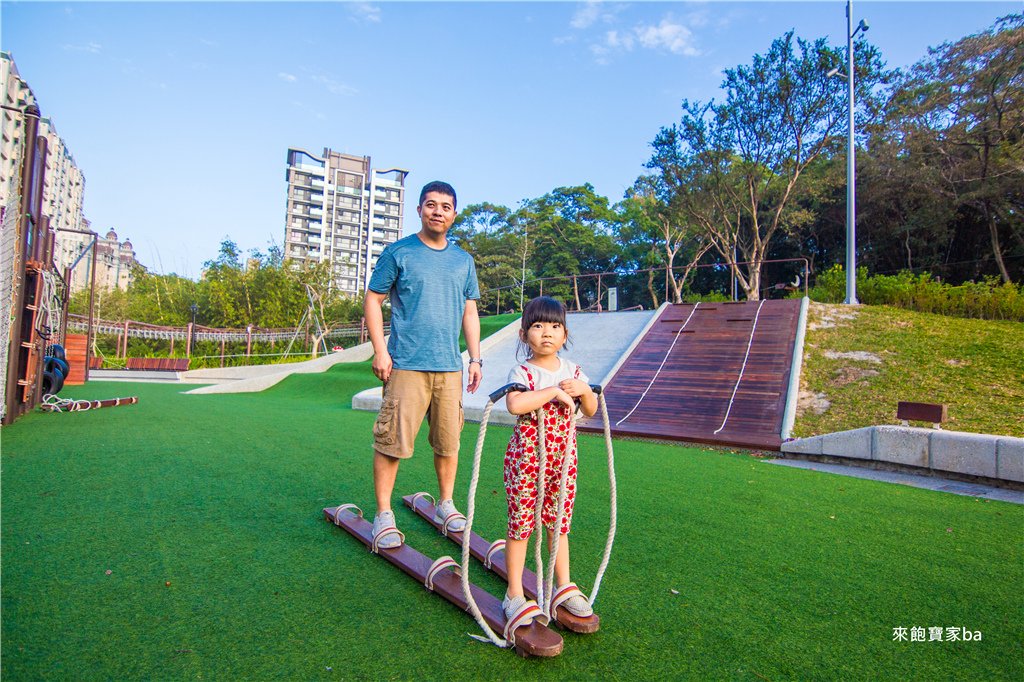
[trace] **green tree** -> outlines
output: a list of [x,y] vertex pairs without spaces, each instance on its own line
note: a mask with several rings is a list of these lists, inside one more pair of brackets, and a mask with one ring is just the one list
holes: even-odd
[[[998,273],[1005,283],[1014,280],[1004,257],[1005,244],[1010,241],[1017,255],[1024,255],[1024,55],[1024,15],[1016,14],[999,19],[992,28],[931,49],[928,56],[913,66],[899,82],[892,97],[885,126],[877,136],[878,156],[887,170],[913,179],[919,202],[925,205],[922,219],[905,221],[906,244],[909,253],[912,235],[919,235],[919,242],[939,241],[952,247],[953,240],[989,249]],[[953,210],[958,229],[950,230],[945,239],[937,240],[928,227],[937,223],[949,225]],[[965,239],[960,231],[979,228],[984,241]],[[937,215],[928,204],[942,203],[948,206],[944,214]],[[974,257],[970,249],[957,256],[964,259]]]
[[[801,175],[818,157],[834,153],[846,119],[846,101],[840,81],[826,76],[831,67],[842,62],[840,52],[819,39],[813,42],[795,39],[791,31],[773,42],[766,55],[755,55],[751,64],[728,69],[722,85],[726,95],[721,103],[684,101],[681,123],[661,130],[653,142],[654,152],[647,166],[656,172],[660,195],[667,206],[675,203],[703,232],[732,269],[750,301],[760,298],[761,267],[773,240],[780,234],[796,231],[808,223],[808,215],[790,204],[799,195]],[[877,50],[860,40],[856,53],[858,100],[869,113],[877,109],[877,99],[872,90],[886,78]],[[732,254],[739,253],[749,265],[741,270]]]
[[[525,202],[517,212],[517,218],[529,239],[530,247],[528,258],[530,268],[539,278],[558,278],[544,287],[544,293],[570,300],[578,310],[583,308],[583,302],[579,287],[579,274],[606,272],[611,268],[616,251],[613,235],[617,216],[609,206],[607,198],[596,194],[592,185],[587,183],[580,186],[558,188],[539,198]],[[600,292],[595,292],[593,303],[597,302]]]
[[482,295],[480,306],[482,311],[493,309],[497,312],[499,307],[506,309],[514,302],[518,303],[518,291],[513,288],[522,276],[522,262],[523,240],[513,212],[505,206],[484,203],[465,207],[458,216],[449,233],[449,238],[473,255],[476,264],[479,284]]

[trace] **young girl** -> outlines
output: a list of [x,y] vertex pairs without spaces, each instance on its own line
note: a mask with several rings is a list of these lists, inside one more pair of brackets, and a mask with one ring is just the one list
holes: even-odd
[[[529,390],[507,393],[506,402],[508,412],[519,417],[505,455],[504,476],[509,518],[505,551],[508,576],[508,589],[503,604],[508,620],[524,612],[525,607],[536,613],[524,596],[522,580],[528,540],[536,526],[535,511],[537,496],[539,433],[536,410],[542,409],[546,433],[545,441],[546,459],[542,519],[549,545],[557,517],[557,505],[564,457],[570,457],[565,504],[555,565],[554,617],[568,628],[580,632],[594,632],[599,622],[586,597],[569,579],[570,549],[567,535],[570,528],[576,488],[577,455],[575,437],[569,438],[570,420],[578,398],[583,415],[590,417],[597,411],[597,399],[580,367],[557,354],[569,341],[564,304],[549,297],[538,297],[528,303],[521,318],[520,349],[527,349],[527,360],[511,370],[507,382],[525,385]],[[509,624],[514,627],[531,622],[533,618],[525,618],[523,623]]]

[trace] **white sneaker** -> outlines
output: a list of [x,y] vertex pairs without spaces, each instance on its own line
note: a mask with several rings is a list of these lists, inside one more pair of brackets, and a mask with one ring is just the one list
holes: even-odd
[[526,603],[525,597],[521,596],[513,598],[510,598],[507,592],[506,593],[502,603],[502,607],[504,611],[507,620],[511,619],[514,614]]
[[397,547],[402,544],[402,538],[396,527],[393,511],[389,510],[377,514],[374,519],[373,526],[373,536],[375,537],[383,530],[390,527],[394,529],[393,531],[384,535],[378,542],[378,547],[385,549],[389,549]]
[[577,589],[574,589],[575,594],[559,604],[575,616],[585,618],[594,614],[591,604],[585,595]]
[[452,499],[449,499],[440,501],[435,510],[434,521],[446,526],[448,531],[457,532],[462,532],[466,527],[466,518],[456,508]]

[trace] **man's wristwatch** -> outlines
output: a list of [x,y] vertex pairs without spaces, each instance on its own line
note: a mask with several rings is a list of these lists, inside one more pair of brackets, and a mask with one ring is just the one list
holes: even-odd
[[482,358],[470,358],[468,362],[471,364],[476,362],[482,369],[483,363],[483,362]]

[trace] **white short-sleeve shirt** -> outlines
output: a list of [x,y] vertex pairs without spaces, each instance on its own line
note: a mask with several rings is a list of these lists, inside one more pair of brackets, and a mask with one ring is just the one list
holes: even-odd
[[575,376],[579,365],[559,356],[559,366],[557,370],[551,371],[537,366],[527,361],[512,368],[508,375],[508,383],[519,383],[529,387],[530,383],[523,365],[527,365],[534,378],[534,389],[539,390],[557,385],[562,381],[566,379],[578,378],[589,386],[590,381],[580,368],[579,377]]

